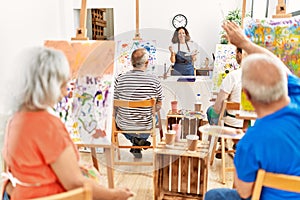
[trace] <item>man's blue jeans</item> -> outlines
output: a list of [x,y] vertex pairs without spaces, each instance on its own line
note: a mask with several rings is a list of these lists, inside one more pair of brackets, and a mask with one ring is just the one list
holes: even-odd
[[124,136],[130,141],[132,141],[132,138],[135,137],[140,138],[146,140],[147,140],[150,134],[144,134],[146,133],[142,134],[130,134],[124,133]]
[[[150,135],[151,134],[130,134],[124,133],[124,136],[130,141],[132,141],[132,138],[135,137],[142,139],[147,140]],[[158,119],[159,121],[158,116],[158,115],[155,116],[156,120],[156,124],[158,124]]]
[[220,188],[216,189],[213,189],[206,192],[204,200],[249,200],[252,198],[250,197],[246,199],[241,198],[236,190],[227,188]]

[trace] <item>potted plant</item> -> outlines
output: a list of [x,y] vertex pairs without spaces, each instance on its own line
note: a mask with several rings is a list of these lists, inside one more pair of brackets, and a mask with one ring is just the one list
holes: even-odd
[[[235,22],[237,24],[240,26],[241,26],[241,21],[242,17],[241,10],[238,8],[234,10],[228,12],[228,14],[225,18],[226,20]],[[224,30],[220,32],[221,37],[220,38],[220,43],[223,44],[228,44],[228,41],[226,37],[225,36],[225,32]]]

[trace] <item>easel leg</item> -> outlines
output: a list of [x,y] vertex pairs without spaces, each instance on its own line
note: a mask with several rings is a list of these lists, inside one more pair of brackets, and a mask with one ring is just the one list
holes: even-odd
[[113,163],[112,161],[113,157],[111,148],[105,148],[104,151],[106,157],[107,165],[107,171],[108,183],[108,187],[110,188],[114,188],[114,181],[113,176],[114,178],[113,173],[114,173],[113,168]]
[[94,147],[89,148],[91,149],[91,155],[92,157],[93,165],[99,172],[98,159],[97,161],[96,148]]

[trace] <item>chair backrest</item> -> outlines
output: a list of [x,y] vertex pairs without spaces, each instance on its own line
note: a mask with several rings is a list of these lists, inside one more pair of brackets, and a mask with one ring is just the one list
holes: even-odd
[[[153,126],[155,129],[155,119],[154,121],[155,115],[155,109],[156,101],[153,97],[152,99],[144,100],[138,100],[134,101],[126,100],[121,100],[115,99],[114,102],[114,106],[115,108],[118,107],[134,108],[145,107],[152,107],[153,121]],[[115,109],[114,110],[113,117],[115,116]],[[115,123],[115,121],[113,121],[113,126]]]
[[83,187],[78,188],[61,193],[49,196],[38,198],[37,198],[31,200],[92,200],[92,189],[90,185],[86,183],[85,183]]
[[262,169],[259,169],[257,175],[254,188],[252,194],[252,200],[259,200],[261,195],[262,188],[263,186],[287,191],[292,192],[296,192],[300,193],[300,177],[298,176],[289,175],[283,174],[279,174],[268,172]]
[[236,102],[230,102],[226,100],[224,100],[222,105],[220,114],[219,116],[218,125],[222,125],[222,121],[224,117],[225,111],[228,110],[240,110],[240,103]]
[[115,99],[114,102],[114,106],[117,107],[125,107],[129,108],[146,107],[153,107],[155,105],[156,101],[153,97],[152,99],[144,100],[138,100],[134,101],[126,100],[121,100]]

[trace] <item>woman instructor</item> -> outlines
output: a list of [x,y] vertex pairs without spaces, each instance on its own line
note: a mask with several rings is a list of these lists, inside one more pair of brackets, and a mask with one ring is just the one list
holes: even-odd
[[194,42],[190,41],[191,38],[188,31],[185,27],[178,27],[173,34],[172,43],[169,47],[169,49],[171,53],[170,61],[175,64],[174,65],[174,72],[171,74],[174,75],[193,76],[194,74],[194,68],[193,64],[196,59],[197,51],[197,50],[196,46]]

